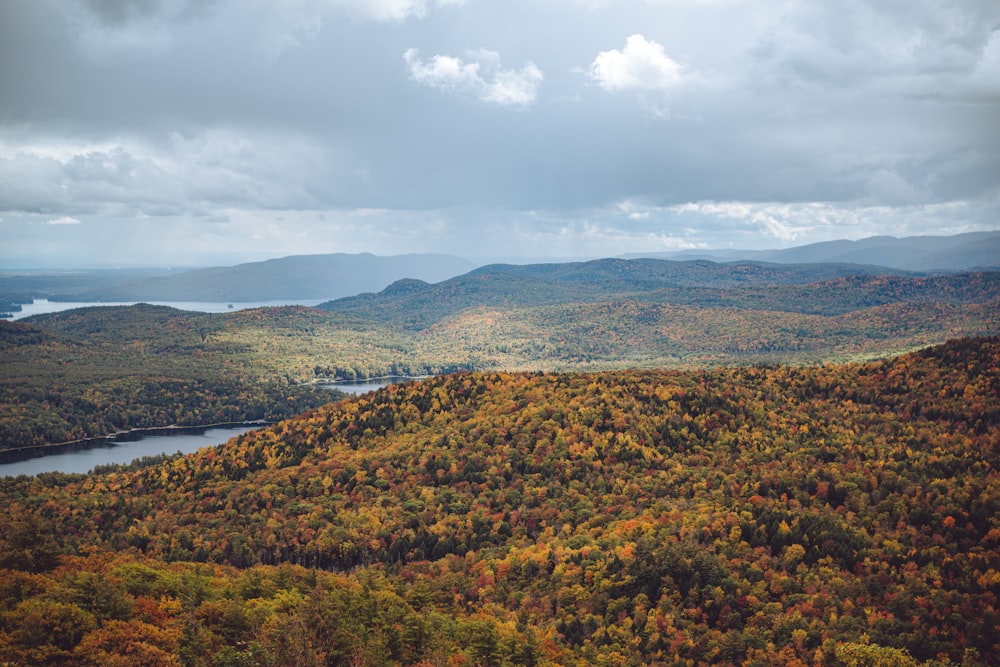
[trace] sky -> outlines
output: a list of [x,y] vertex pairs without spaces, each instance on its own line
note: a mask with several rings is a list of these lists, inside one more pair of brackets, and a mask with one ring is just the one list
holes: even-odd
[[228,264],[297,254],[369,252],[382,255],[440,252],[475,258],[573,258],[708,248],[778,248],[843,238],[950,234],[1000,228],[1000,5],[994,0],[209,0],[0,0],[0,268]]

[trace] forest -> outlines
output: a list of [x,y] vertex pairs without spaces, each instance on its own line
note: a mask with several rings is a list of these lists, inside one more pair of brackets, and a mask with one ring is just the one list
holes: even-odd
[[327,404],[196,454],[88,475],[49,474],[0,480],[0,495],[12,518],[0,527],[0,663],[70,665],[823,665],[982,666],[1000,664],[1000,337],[967,337],[886,359],[798,366],[759,364],[677,370],[635,369],[595,372],[458,372]]
[[276,421],[337,398],[328,391],[307,385],[291,384],[283,377],[253,370],[249,363],[238,359],[231,348],[204,342],[206,316],[199,313],[184,313],[171,308],[141,305],[133,307],[81,309],[60,316],[61,326],[45,327],[21,321],[0,323],[0,450],[32,448],[111,434],[119,431],[175,425],[190,426],[251,420]]
[[1000,272],[915,276],[846,265],[776,265],[648,260],[606,260],[564,265],[491,266],[433,285],[416,280],[401,281],[380,292],[322,304],[322,308],[282,307],[209,314],[148,305],[83,308],[0,324],[0,449],[36,447],[139,428],[290,417],[334,398],[316,383],[390,375],[421,376],[463,371],[594,371],[635,368],[708,368],[725,365],[808,364],[880,358],[963,337],[1000,333]]

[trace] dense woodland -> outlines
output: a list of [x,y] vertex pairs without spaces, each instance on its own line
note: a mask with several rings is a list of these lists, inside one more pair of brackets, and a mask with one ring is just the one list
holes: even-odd
[[763,365],[680,371],[634,370],[594,373],[456,373],[340,401],[193,455],[88,476],[52,474],[0,480],[0,495],[12,519],[0,527],[0,663],[82,665],[964,665],[1000,665],[1000,337],[958,340],[887,360],[799,367]]
[[692,368],[734,364],[813,363],[884,357],[962,336],[995,335],[1000,331],[1000,272],[928,276],[858,274],[864,267],[836,265],[790,266],[647,260],[604,260],[597,262],[526,267],[492,266],[435,285],[405,280],[381,292],[324,304],[324,310],[298,307],[268,308],[218,314],[184,312],[160,306],[85,308],[0,324],[0,449],[37,446],[108,434],[123,429],[288,417],[332,399],[309,383],[390,375],[419,376],[473,370],[589,371],[634,368]]
[[283,377],[259,371],[225,347],[204,341],[206,316],[162,307],[138,306],[134,307],[81,309],[64,314],[55,327],[22,322],[0,322],[0,449],[34,447],[105,435],[125,430],[178,425],[201,425],[249,420],[275,420],[288,417],[331,400],[330,391],[290,383]]

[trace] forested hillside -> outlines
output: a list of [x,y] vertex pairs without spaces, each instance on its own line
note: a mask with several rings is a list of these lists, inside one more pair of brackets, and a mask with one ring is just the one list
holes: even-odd
[[174,425],[201,425],[249,420],[274,420],[294,415],[335,398],[327,390],[291,384],[285,377],[257,370],[228,343],[216,344],[207,339],[217,320],[201,313],[186,313],[169,308],[140,305],[135,307],[82,309],[39,318],[38,323],[0,321],[0,449],[33,447],[110,434],[123,430]]
[[653,259],[603,259],[586,262],[525,265],[490,265],[433,285],[418,280],[402,280],[375,294],[362,294],[321,304],[319,308],[365,317],[384,323],[419,329],[473,307],[530,307],[627,299],[674,305],[733,306],[775,309],[775,305],[787,304],[790,295],[777,290],[769,299],[760,300],[761,288],[800,286],[791,292],[800,299],[813,290],[804,286],[853,277],[905,277],[899,272],[881,267],[833,264],[807,265],[785,265],[754,263],[721,264],[708,261],[669,261]]
[[[150,306],[88,308],[0,323],[0,448],[24,447],[110,433],[121,429],[289,416],[332,398],[303,383],[393,375],[420,376],[463,370],[585,370],[704,367],[724,364],[815,363],[887,356],[960,337],[1000,334],[1000,273],[977,273],[927,277],[852,274],[861,267],[755,265],[609,260],[582,264],[490,267],[436,285],[404,280],[379,293],[327,304],[328,311],[299,307],[268,308],[217,314],[194,313]],[[801,281],[834,275],[841,276],[809,284]]]
[[388,388],[330,405],[193,455],[145,468],[89,476],[49,475],[0,481],[0,495],[13,520],[2,525],[0,660],[20,664],[307,665],[331,664],[738,665],[998,664],[1000,655],[1000,338],[964,339],[885,361],[808,367],[753,366],[692,371],[632,371],[579,374],[461,373]]

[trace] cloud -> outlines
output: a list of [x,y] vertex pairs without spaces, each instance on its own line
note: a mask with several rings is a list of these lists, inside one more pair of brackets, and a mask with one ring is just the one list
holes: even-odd
[[543,72],[533,63],[529,62],[519,70],[502,70],[497,72],[480,95],[482,100],[504,106],[523,108],[530,106],[536,99],[538,88],[543,80]]
[[435,54],[429,61],[420,60],[418,49],[412,48],[406,51],[403,57],[410,69],[411,78],[420,84],[443,91],[474,96],[484,102],[522,110],[532,105],[537,98],[538,90],[544,78],[543,72],[531,61],[518,70],[501,69],[499,53],[484,49],[467,52],[468,62],[456,57]]
[[619,92],[629,90],[648,91],[669,89],[683,81],[684,67],[669,57],[660,43],[646,39],[642,34],[633,34],[627,38],[624,49],[603,51],[598,54],[590,66],[588,74],[593,81],[609,92]]
[[[0,255],[28,256],[12,230],[36,235],[41,255],[53,238],[83,254],[131,234],[134,245],[161,252],[160,234],[191,234],[198,244],[262,255],[342,248],[383,253],[438,250],[469,253],[581,255],[632,251],[668,242],[751,247],[881,233],[945,233],[998,227],[1000,160],[1000,5],[994,0],[846,0],[841,3],[751,0],[513,0],[509,2],[434,0],[0,0],[0,213],[4,218]],[[60,216],[83,220],[77,227],[44,226]],[[540,236],[517,237],[516,224]],[[545,211],[555,222],[534,219],[535,211]],[[692,201],[698,210],[673,210]]]
[[[880,95],[897,94],[923,97],[948,97],[967,88],[990,58],[989,46],[1000,26],[1000,5],[994,2],[970,0],[956,3],[914,2],[903,5],[891,2],[790,3],[786,12],[759,41],[749,55],[759,66],[758,75],[779,85],[814,88],[825,91],[843,89],[851,90],[872,89]],[[994,94],[1000,89],[1000,84],[993,82]]]
[[759,203],[732,201],[723,202],[696,202],[673,207],[673,212],[681,214],[695,214],[701,217],[733,219],[757,227],[763,234],[785,241],[794,241],[821,225],[830,223],[835,216],[839,225],[855,221],[846,221],[844,212],[827,203],[786,204],[778,203]]
[[617,208],[631,220],[637,221],[650,219],[651,214],[651,208],[643,205],[633,200],[625,200],[617,203]]
[[[211,6],[221,4],[250,5],[241,0],[77,0],[74,4],[99,23],[109,26],[121,26],[151,20],[183,21],[204,16]],[[295,13],[314,16],[340,13],[363,19],[381,21],[399,21],[427,16],[429,0],[283,0],[281,5]],[[465,0],[436,0],[433,4],[437,7],[452,6],[461,6]],[[257,0],[256,5],[263,7],[276,4],[268,0]]]
[[[0,211],[38,212],[56,214],[100,213],[114,215],[158,216],[184,213],[198,216],[215,207],[239,205],[267,210],[316,206],[316,198],[309,190],[326,177],[334,177],[346,188],[354,188],[357,184],[327,163],[311,141],[290,133],[257,132],[252,135],[231,129],[218,128],[190,134],[174,133],[158,142],[87,143],[36,140],[31,146],[20,146],[0,140]],[[336,198],[336,190],[327,190],[328,195]]]
[[[345,11],[359,17],[381,21],[402,21],[412,18],[425,18],[429,12],[429,7],[432,3],[427,0],[318,0],[323,4],[334,10]],[[459,7],[465,4],[465,0],[434,0],[433,4],[435,8],[450,7]]]
[[893,235],[900,236],[965,232],[991,228],[974,220],[987,218],[989,208],[973,207],[967,202],[959,201],[901,206],[867,205],[863,203],[807,202],[786,203],[776,202],[703,201],[674,206],[667,209],[681,219],[692,218],[697,226],[710,226],[713,220],[729,220],[728,234],[731,239],[748,238],[756,234],[777,239],[787,245],[806,241],[831,240],[840,238],[857,239],[877,235]]
[[68,216],[60,216],[62,217],[54,218],[49,220],[44,224],[51,225],[77,225],[81,224],[81,221],[75,218]]
[[165,52],[170,46],[179,27],[208,16],[222,0],[69,0],[61,5],[64,16],[68,19],[78,42],[89,55],[105,62],[119,52],[128,51]]
[[83,50],[98,61],[108,61],[120,52],[141,51],[165,54],[180,40],[207,29],[214,30],[221,24],[231,26],[234,31],[251,31],[250,41],[272,57],[316,39],[327,25],[346,18],[361,23],[402,23],[412,19],[424,19],[434,8],[461,7],[465,0],[283,0],[276,2],[269,0],[66,0],[62,10]]
[[414,81],[437,89],[452,92],[475,89],[485,85],[478,72],[481,65],[477,62],[465,64],[461,59],[447,56],[435,55],[428,64],[418,58],[419,50],[412,48],[404,52],[404,59],[410,67],[411,75]]

